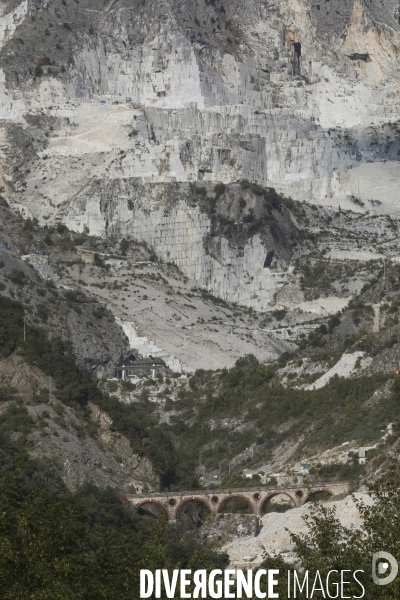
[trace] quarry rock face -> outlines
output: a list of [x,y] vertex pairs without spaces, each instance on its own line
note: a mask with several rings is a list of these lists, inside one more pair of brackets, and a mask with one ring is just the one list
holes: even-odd
[[10,1],[3,6],[0,21],[0,173],[10,204],[24,215],[37,217],[40,223],[64,222],[72,229],[102,236],[113,234],[145,242],[161,260],[175,263],[185,275],[216,296],[264,311],[282,282],[264,262],[272,248],[260,235],[250,235],[240,248],[228,236],[218,235],[218,252],[211,252],[209,241],[214,234],[209,212],[190,201],[195,185],[233,184],[245,179],[302,201],[344,208],[357,198],[357,210],[389,214],[396,211],[399,173],[399,67],[400,29],[398,0],[285,0],[279,3],[268,0],[197,0],[193,1],[87,0],[76,2],[29,0],[21,3]]
[[254,515],[238,514],[229,513],[225,514],[218,514],[213,521],[205,521],[202,525],[200,534],[203,539],[213,540],[217,539],[221,542],[225,543],[236,539],[256,537],[259,535],[262,525],[260,518]]

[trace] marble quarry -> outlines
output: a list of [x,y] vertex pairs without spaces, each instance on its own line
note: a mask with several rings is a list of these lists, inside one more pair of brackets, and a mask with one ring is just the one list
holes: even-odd
[[116,235],[146,243],[161,260],[175,263],[187,277],[220,298],[264,311],[274,305],[274,294],[285,282],[286,274],[263,266],[269,249],[260,235],[252,235],[240,249],[222,235],[217,256],[208,252],[205,241],[213,233],[211,216],[187,200],[197,182],[232,184],[245,179],[300,201],[342,208],[352,206],[350,198],[358,196],[358,209],[383,214],[396,214],[400,181],[399,66],[400,30],[398,1],[326,0],[250,0],[246,2],[215,0],[140,2],[133,0],[103,1],[83,0],[75,8],[60,1],[27,0],[5,3],[0,18],[0,175],[9,203],[25,217],[36,217],[41,224],[62,222],[72,229],[99,236]]

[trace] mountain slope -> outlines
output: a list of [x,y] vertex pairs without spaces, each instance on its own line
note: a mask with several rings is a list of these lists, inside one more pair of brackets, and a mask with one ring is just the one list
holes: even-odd
[[[2,176],[10,204],[25,217],[37,217],[40,224],[64,222],[72,230],[100,236],[125,236],[149,244],[162,259],[175,263],[186,275],[219,297],[264,310],[273,302],[274,279],[268,269],[260,270],[272,245],[253,234],[236,253],[223,238],[219,257],[202,242],[213,235],[213,222],[192,202],[190,184],[199,181],[220,184],[249,180],[298,200],[377,214],[395,214],[398,179],[398,52],[400,31],[397,0],[388,2],[350,0],[318,4],[309,1],[259,2],[144,2],[54,2],[29,2],[4,7],[0,63],[3,75],[0,99],[2,121]],[[241,284],[243,276],[251,282],[246,290]],[[237,221],[234,209],[226,217]]]

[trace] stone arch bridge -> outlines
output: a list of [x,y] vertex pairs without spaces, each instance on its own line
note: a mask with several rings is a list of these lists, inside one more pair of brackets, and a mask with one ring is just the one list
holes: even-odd
[[257,516],[262,516],[269,501],[277,495],[285,495],[295,508],[301,507],[315,494],[319,492],[327,492],[333,496],[337,496],[348,493],[349,487],[347,483],[325,484],[320,483],[309,487],[282,487],[268,488],[264,487],[216,490],[208,490],[145,494],[135,495],[124,495],[123,499],[130,502],[138,509],[142,506],[153,503],[162,507],[167,513],[169,520],[174,521],[179,520],[182,511],[186,503],[193,501],[199,501],[206,505],[211,514],[217,515],[222,512],[226,504],[233,498],[242,498],[247,502],[253,514]]

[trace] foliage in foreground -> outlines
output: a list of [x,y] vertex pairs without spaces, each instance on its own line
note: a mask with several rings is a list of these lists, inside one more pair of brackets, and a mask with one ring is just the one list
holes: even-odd
[[[0,599],[6,600],[134,600],[139,597],[139,569],[210,568],[226,565],[227,557],[197,542],[193,531],[140,517],[130,505],[123,502],[120,492],[111,488],[101,489],[88,483],[74,494],[67,489],[60,478],[61,467],[47,460],[29,458],[31,443],[27,436],[35,424],[13,389],[0,388],[0,404],[7,402],[7,410],[0,410]],[[100,391],[96,381],[76,365],[70,345],[57,337],[49,339],[43,329],[26,325],[26,342],[23,338],[23,309],[20,303],[0,296],[0,356],[5,359],[17,351],[29,363],[37,366],[53,379],[55,397],[84,416],[88,402],[92,401],[107,409],[113,401]],[[163,455],[159,450],[160,437],[149,440],[147,419],[143,405],[138,411],[132,411],[125,423],[132,444],[141,452],[145,443],[147,452],[162,473]],[[39,402],[49,401],[41,395]]]
[[110,600],[136,600],[139,596],[139,570],[143,568],[153,570],[158,569],[189,568],[193,569],[222,567],[227,564],[226,556],[218,553],[197,542],[193,532],[183,530],[162,520],[154,521],[139,517],[132,507],[123,501],[119,492],[111,488],[100,489],[91,484],[86,484],[74,494],[67,490],[59,477],[57,466],[48,461],[31,459],[21,447],[24,441],[22,434],[15,443],[5,430],[0,428],[0,597],[4,600],[97,600],[106,598]]
[[[395,600],[400,598],[400,579],[399,575],[390,585],[377,586],[372,579],[372,554],[382,551],[390,553],[398,560],[400,559],[400,493],[399,480],[394,467],[390,478],[370,487],[369,491],[374,500],[373,504],[368,504],[361,500],[354,499],[361,516],[362,524],[358,530],[355,526],[347,527],[342,525],[336,514],[335,508],[320,504],[312,507],[310,516],[303,517],[309,529],[305,534],[291,534],[291,538],[295,545],[302,571],[309,571],[310,588],[318,570],[324,582],[330,570],[365,571],[356,575],[365,588],[364,598],[369,599]],[[261,568],[277,568],[281,570],[279,596],[284,598],[287,591],[286,576],[288,565],[284,563],[282,556],[275,557],[267,556]],[[352,582],[345,587],[347,597],[361,596],[361,588],[351,577],[351,572],[346,579]],[[314,592],[313,598],[324,598],[322,592]],[[298,598],[305,598],[308,596],[300,594]],[[332,582],[336,581],[332,576]]]

